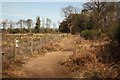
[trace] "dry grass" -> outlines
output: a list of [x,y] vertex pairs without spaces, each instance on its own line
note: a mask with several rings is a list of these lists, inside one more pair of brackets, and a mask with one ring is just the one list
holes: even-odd
[[118,52],[119,53],[114,47],[110,45],[110,40],[106,40],[100,41],[102,40],[91,41],[78,38],[76,38],[75,44],[77,45],[76,50],[67,60],[62,62],[61,64],[68,67],[70,71],[74,73],[76,77],[87,78],[120,78],[119,75],[120,77],[120,63],[114,64],[112,64],[119,60],[120,58],[120,56],[117,55],[118,58],[116,58],[115,52]]
[[[27,61],[36,57],[45,55],[46,52],[55,51],[57,51],[61,49],[62,48],[61,45],[61,40],[64,36],[63,37],[59,36],[56,39],[56,41],[54,37],[58,36],[56,35],[33,35],[33,43],[34,41],[33,45],[34,47],[32,55],[30,50],[31,48],[30,44],[31,46],[30,41],[31,37],[29,36],[26,37],[26,35],[20,36],[22,35],[4,35],[2,39],[3,39],[2,42],[3,53],[4,51],[5,53],[3,63],[3,77],[6,77],[4,78],[9,77],[7,78],[12,77],[16,78],[22,77],[26,77],[26,75],[24,71],[24,69],[22,69],[23,66]],[[19,40],[19,47],[16,54],[16,60],[14,60],[14,40],[17,39]]]
[[24,69],[22,69],[22,67],[24,63],[25,62],[23,62],[19,60],[13,62],[12,63],[4,62],[3,61],[3,66],[2,70],[3,72],[2,71],[3,77],[4,78],[11,78],[9,77],[13,78],[15,78],[18,77],[16,78],[22,77],[26,77],[26,75],[24,71]]

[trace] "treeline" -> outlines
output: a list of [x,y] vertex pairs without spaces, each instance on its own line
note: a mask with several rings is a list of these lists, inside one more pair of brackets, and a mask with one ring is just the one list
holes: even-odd
[[[55,23],[52,23],[51,19],[47,18],[46,19],[46,23],[44,19],[41,20],[40,17],[37,17],[36,20],[36,22],[33,22],[32,19],[29,19],[25,20],[21,19],[17,22],[16,22],[5,20],[2,22],[2,27],[3,25],[2,29],[2,33],[9,33],[13,34],[18,33],[51,33],[58,32],[58,28],[57,30],[56,25]],[[52,25],[52,29],[51,27]]]
[[88,2],[83,5],[84,9],[80,11],[82,12],[77,11],[77,8],[72,6],[69,6],[62,9],[62,11],[65,17],[64,20],[60,23],[59,30],[61,32],[75,34],[79,34],[80,32],[81,36],[82,36],[88,39],[88,38],[91,39],[96,38],[102,34],[106,34],[110,36],[111,38],[118,39],[117,41],[120,41],[120,2],[94,2],[90,1],[92,2]]
[[[2,33],[8,33],[12,34],[21,33],[30,33],[29,29],[27,28],[21,28],[23,29],[17,28],[15,28],[11,29],[10,28],[3,30],[2,28]],[[59,31],[56,27],[56,29],[50,28],[45,28],[41,27],[39,31],[39,32],[36,32],[38,33],[57,33]],[[34,28],[32,28],[31,31],[31,33],[36,33]]]

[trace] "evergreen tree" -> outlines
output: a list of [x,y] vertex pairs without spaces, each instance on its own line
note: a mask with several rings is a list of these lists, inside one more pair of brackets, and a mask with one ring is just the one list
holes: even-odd
[[39,33],[40,31],[40,17],[37,17],[36,20],[37,20],[35,28],[35,33]]

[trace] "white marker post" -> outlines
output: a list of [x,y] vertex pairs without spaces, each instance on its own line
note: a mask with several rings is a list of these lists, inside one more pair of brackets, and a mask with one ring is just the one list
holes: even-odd
[[18,48],[18,40],[16,40],[16,48]]
[[18,44],[19,41],[15,39],[15,54],[14,52],[15,62],[16,60],[16,56],[17,52]]

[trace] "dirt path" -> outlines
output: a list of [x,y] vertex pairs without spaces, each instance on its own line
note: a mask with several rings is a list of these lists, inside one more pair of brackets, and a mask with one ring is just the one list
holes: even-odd
[[72,77],[72,73],[66,68],[64,66],[60,65],[60,62],[65,59],[71,54],[72,54],[73,51],[72,51],[74,48],[73,44],[74,38],[73,39],[71,35],[70,37],[68,37],[64,39],[63,39],[62,43],[63,41],[63,50],[55,52],[48,53],[44,56],[36,58],[31,60],[27,63],[25,65],[25,71],[27,75],[27,77],[32,78],[68,78]]

